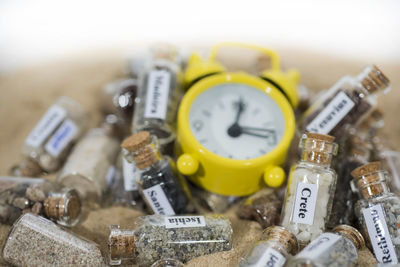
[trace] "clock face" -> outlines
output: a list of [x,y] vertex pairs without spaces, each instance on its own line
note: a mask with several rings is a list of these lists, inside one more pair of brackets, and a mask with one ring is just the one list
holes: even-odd
[[205,148],[214,153],[223,157],[242,160],[257,158],[273,150],[280,142],[283,136],[285,129],[285,118],[279,106],[270,96],[258,89],[248,85],[237,83],[225,83],[210,88],[198,96],[192,104],[189,113],[189,121],[191,130],[195,137]]

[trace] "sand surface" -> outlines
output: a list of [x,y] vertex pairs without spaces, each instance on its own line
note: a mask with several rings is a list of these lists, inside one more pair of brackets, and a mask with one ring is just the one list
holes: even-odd
[[[98,111],[100,90],[104,84],[116,78],[124,76],[123,68],[124,62],[119,51],[118,52],[94,53],[87,55],[22,70],[12,74],[0,76],[0,121],[1,125],[0,138],[0,175],[7,175],[9,168],[21,159],[20,152],[24,140],[44,112],[58,96],[65,95],[74,98],[87,108],[91,114],[90,126],[96,126],[100,119],[100,115]],[[302,83],[315,91],[328,88],[341,77],[347,74],[357,74],[367,62],[357,62],[334,58],[329,56],[290,50],[292,51],[281,51],[284,66],[296,68],[302,73]],[[259,237],[263,229],[255,222],[239,220],[235,214],[236,206],[232,206],[227,212],[232,223],[234,234],[234,250],[196,258],[189,262],[186,266],[235,266],[240,258]],[[139,211],[122,207],[112,207],[101,209],[86,209],[86,219],[72,230],[77,233],[100,244],[105,256],[107,251],[107,245],[108,225],[113,224],[119,224],[123,227],[131,225],[137,216],[144,215]],[[392,81],[393,89],[389,96],[383,96],[380,100],[380,105],[386,114],[384,131],[391,139],[396,148],[400,149],[400,139],[397,135],[400,131],[400,120],[396,117],[400,110],[399,106],[400,98],[400,65],[375,62]],[[359,258],[359,266],[372,266],[375,260],[369,251],[362,251]],[[4,243],[9,227],[0,225],[0,247]],[[1,258],[1,265],[7,265]]]

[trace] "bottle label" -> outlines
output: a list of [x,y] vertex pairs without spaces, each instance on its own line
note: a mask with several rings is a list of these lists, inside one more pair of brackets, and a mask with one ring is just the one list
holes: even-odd
[[63,121],[67,114],[66,110],[56,105],[52,105],[48,110],[35,127],[29,135],[25,141],[25,144],[32,147],[38,147],[43,144],[43,143],[50,135],[62,121]]
[[366,224],[369,236],[373,247],[374,253],[378,262],[383,263],[390,263],[394,264],[399,262],[398,261],[390,235],[387,224],[386,223],[384,210],[380,204],[372,206],[368,208],[363,209],[363,214]]
[[267,250],[266,250],[255,264],[250,266],[257,267],[281,267],[285,265],[286,259],[281,253],[276,250],[272,248],[267,248]]
[[156,185],[154,186],[143,190],[143,193],[147,201],[150,205],[155,214],[168,215],[175,215],[175,213],[163,190],[160,185]]
[[78,132],[78,127],[70,120],[66,120],[57,130],[53,136],[51,138],[46,144],[45,149],[48,153],[54,157],[57,157],[63,150],[76,136]]
[[207,225],[206,224],[204,216],[167,216],[169,217],[165,217],[165,224],[166,228],[181,228],[200,227],[204,227]]
[[138,188],[136,183],[135,176],[138,174],[137,169],[134,164],[135,163],[129,163],[123,156],[122,161],[123,174],[124,182],[124,187],[125,191],[134,191],[138,190]]
[[346,116],[355,105],[355,104],[342,90],[332,99],[320,113],[318,116],[317,116],[307,125],[306,130],[309,132],[313,132],[323,134],[327,134]]
[[154,70],[149,73],[148,78],[148,83],[146,99],[144,118],[154,118],[164,120],[166,117],[167,108],[168,104],[168,99],[170,83],[171,75],[168,71],[164,70]]
[[302,257],[311,259],[315,259],[326,252],[326,251],[338,241],[340,240],[341,236],[337,234],[329,233],[322,233],[318,238],[314,240],[301,251],[296,257],[297,258],[302,258]]
[[292,217],[292,222],[305,224],[312,225],[314,220],[314,216],[315,210],[318,191],[318,185],[300,182],[297,185]]

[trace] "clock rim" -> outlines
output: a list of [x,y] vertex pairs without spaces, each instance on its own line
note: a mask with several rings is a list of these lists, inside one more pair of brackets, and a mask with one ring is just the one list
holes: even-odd
[[[199,81],[191,87],[183,97],[178,110],[178,141],[183,150],[188,147],[189,153],[197,152],[210,160],[217,161],[222,165],[230,167],[234,165],[237,167],[251,167],[255,165],[261,165],[282,156],[282,153],[287,151],[295,132],[295,117],[292,107],[287,99],[273,84],[258,77],[242,72],[235,72],[233,73],[222,73],[209,76]],[[195,137],[191,129],[189,121],[189,114],[192,104],[198,96],[208,89],[224,83],[241,83],[258,89],[272,98],[277,104],[281,110],[285,121],[285,128],[284,133],[279,143],[269,152],[261,156],[250,159],[233,159],[224,157],[214,153],[203,146]],[[187,151],[182,152],[187,153]]]

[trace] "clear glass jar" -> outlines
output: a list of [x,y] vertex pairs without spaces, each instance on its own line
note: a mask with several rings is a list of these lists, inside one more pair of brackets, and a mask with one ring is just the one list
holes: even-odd
[[398,195],[391,193],[386,182],[388,174],[382,170],[380,162],[373,162],[357,168],[351,173],[354,178],[354,182],[358,189],[360,199],[356,204],[357,209],[355,209],[356,214],[360,221],[363,233],[367,240],[369,245],[373,250],[376,258],[379,263],[398,263],[400,258],[400,199]]
[[279,226],[270,226],[264,231],[263,236],[260,241],[258,241],[240,262],[238,267],[252,267],[263,266],[280,267],[284,266],[289,256],[297,253],[298,247],[297,241],[296,237],[283,227]]
[[328,228],[332,228],[340,224],[345,224],[353,226],[357,225],[357,219],[354,213],[354,205],[358,199],[357,194],[352,190],[351,185],[352,178],[351,173],[354,169],[363,165],[369,162],[371,149],[371,145],[355,135],[351,135],[345,143],[342,157],[339,156],[339,165],[338,172],[340,179],[337,181],[331,215],[328,224]]
[[330,215],[335,188],[337,176],[335,172],[330,166],[332,158],[337,152],[338,146],[333,142],[335,137],[313,133],[306,133],[303,137],[300,145],[303,149],[302,158],[299,163],[293,166],[290,173],[281,217],[281,224],[295,235],[298,241],[300,246],[304,246],[324,232]]
[[374,65],[365,68],[362,73],[356,77],[346,76],[340,80],[320,99],[305,112],[300,124],[300,129],[303,131],[313,132],[332,135],[338,138],[343,136],[349,126],[357,126],[376,108],[376,93],[382,90],[386,90],[390,89],[390,80]]
[[158,142],[157,137],[145,131],[133,135],[124,140],[121,146],[124,148],[124,155],[128,162],[134,162],[137,169],[135,176],[136,183],[139,187],[139,191],[150,209],[156,214],[168,215],[183,214],[188,213],[189,209],[191,196],[185,180],[178,172],[173,161],[169,157],[161,155]]
[[64,226],[74,226],[79,221],[81,209],[81,202],[77,192],[73,189],[63,188],[56,184],[47,181],[43,179],[32,178],[10,177],[0,176],[0,223],[11,224],[15,222],[21,214],[31,212],[35,214],[44,216]]
[[282,198],[276,190],[269,188],[263,188],[263,189],[251,196],[244,200],[241,204],[239,208],[237,213],[240,218],[245,219],[256,220],[262,227],[264,229],[270,226],[279,224],[280,218],[280,213],[282,206]]
[[291,267],[301,267],[305,266],[316,267],[323,267],[327,266],[334,267],[352,267],[357,265],[358,255],[358,250],[363,248],[365,245],[364,238],[358,230],[348,225],[340,225],[335,227],[332,232],[322,234],[308,245],[298,254],[289,261],[286,266]]
[[95,200],[99,200],[107,188],[107,175],[114,164],[120,149],[118,139],[109,134],[104,128],[96,128],[89,131],[75,147],[69,157],[63,169],[57,178],[57,182],[67,187],[76,189],[84,200],[94,199]]
[[9,233],[2,251],[3,259],[14,266],[103,266],[104,263],[99,246],[93,242],[66,231],[52,222],[44,218],[31,213],[27,213],[19,218],[12,227]]
[[64,161],[73,145],[84,132],[88,118],[87,114],[83,107],[73,99],[64,96],[58,98],[52,106],[46,112],[26,139],[22,149],[23,155],[37,163],[44,171],[53,172],[59,169]]
[[180,66],[177,60],[177,53],[176,49],[159,47],[153,51],[153,56],[145,70],[139,77],[139,83],[133,122],[132,127],[132,132],[135,133],[142,131],[148,131],[159,139],[163,154],[173,156],[173,146],[175,139],[175,125],[178,105],[180,100],[183,95],[182,75]]
[[135,229],[120,229],[119,225],[114,225],[110,226],[109,244],[109,257],[111,265],[120,265],[122,260],[136,258],[136,262],[141,266],[149,266],[154,262],[160,259],[167,258],[173,258],[185,262],[200,256],[232,249],[232,230],[230,222],[228,218],[222,215],[188,216],[173,216],[151,215],[149,216],[139,217],[135,224]]

